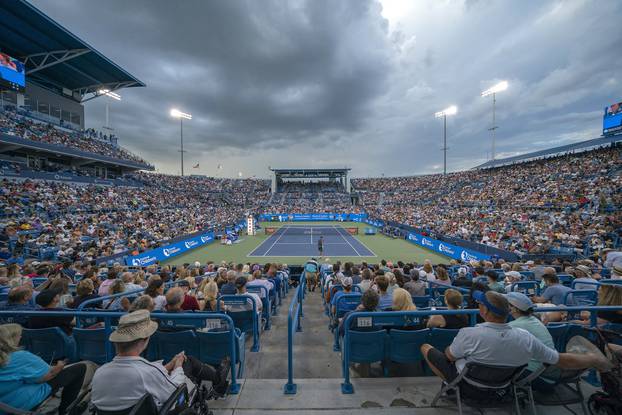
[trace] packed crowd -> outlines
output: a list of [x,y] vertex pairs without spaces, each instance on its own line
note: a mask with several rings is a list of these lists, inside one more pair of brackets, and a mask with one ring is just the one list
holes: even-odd
[[[615,281],[601,280],[605,265],[615,280],[622,280],[622,253],[610,251],[596,262],[584,261],[572,264],[496,263],[474,261],[468,264],[433,265],[427,261],[423,264],[382,261],[376,265],[346,263],[320,264],[312,260],[306,264],[308,288],[314,292],[320,270],[325,277],[320,281],[331,320],[330,327],[343,337],[345,331],[410,330],[437,328],[456,330],[456,335],[444,351],[424,342],[418,346],[424,359],[434,373],[448,384],[455,380],[468,363],[519,368],[525,365],[522,378],[533,375],[530,387],[541,393],[553,393],[560,378],[559,369],[575,370],[578,377],[586,368],[597,368],[601,373],[609,373],[615,366],[605,355],[586,352],[585,345],[577,355],[572,347],[555,343],[547,327],[548,323],[572,322],[577,327],[586,327],[591,324],[589,311],[584,311],[578,316],[568,312],[546,311],[556,306],[576,305],[566,298],[571,288],[560,283],[561,272],[569,272],[573,281],[588,285],[600,280],[602,284],[593,284],[588,289],[597,291],[597,300],[590,305],[622,307],[622,286]],[[427,300],[428,287],[435,289],[447,310],[478,309],[477,325],[473,326],[466,314],[451,314],[404,318],[398,323],[358,327],[354,320],[346,320],[349,314],[359,311],[369,312],[392,311],[409,312],[435,305],[426,302],[417,304],[418,300]],[[607,327],[622,323],[622,310],[596,311],[597,325]],[[362,293],[357,307],[340,310],[340,298],[355,291]],[[468,382],[460,386],[461,392],[475,402],[484,402],[481,391]],[[522,292],[511,281],[526,280],[543,284],[542,292]],[[609,351],[622,357],[622,346],[609,343]],[[499,279],[499,275],[505,275],[505,281]]]
[[279,185],[277,192],[270,200],[263,213],[359,213],[362,209],[352,205],[350,195],[346,193],[344,188],[340,183],[322,182],[284,182]]
[[131,161],[142,164],[147,165],[146,161],[115,144],[107,137],[100,139],[98,134],[91,130],[86,134],[79,132],[69,132],[47,123],[35,121],[29,118],[22,116],[10,111],[4,111],[0,113],[0,132],[17,137],[39,142],[64,146],[87,152],[93,153],[118,159]]
[[[22,265],[14,264],[0,268],[0,294],[8,298],[0,304],[0,310],[49,312],[76,308],[88,302],[88,308],[125,312],[110,338],[116,352],[114,360],[99,367],[85,360],[66,367],[64,360],[46,362],[29,351],[17,349],[23,328],[41,328],[57,327],[71,337],[76,321],[71,317],[11,317],[10,323],[0,325],[0,381],[6,380],[2,395],[3,402],[22,409],[32,409],[61,388],[59,413],[65,414],[72,403],[88,398],[99,409],[112,411],[130,408],[147,392],[153,395],[157,407],[161,407],[179,385],[190,382],[198,386],[204,381],[212,382],[214,395],[221,396],[227,393],[230,361],[226,356],[218,365],[210,365],[182,352],[166,363],[150,362],[141,356],[155,331],[188,330],[186,326],[176,327],[163,320],[150,318],[150,312],[178,313],[186,311],[249,311],[255,303],[258,314],[262,312],[262,294],[248,293],[248,287],[265,287],[271,297],[285,283],[298,284],[286,264],[195,263],[176,267],[154,265],[132,270],[117,263],[107,266],[88,261],[66,262],[59,266],[52,263],[28,262]],[[421,344],[422,354],[434,371],[450,382],[462,368],[459,358],[474,352],[472,359],[501,364],[528,364],[528,370],[535,372],[542,362],[568,368],[610,370],[610,363],[589,354],[578,355],[556,352],[551,336],[540,330],[546,323],[564,321],[568,316],[558,312],[539,313],[537,306],[558,305],[567,287],[560,285],[558,275],[565,271],[584,283],[599,280],[606,268],[614,279],[622,279],[622,252],[607,251],[596,261],[582,261],[575,263],[515,263],[478,261],[432,265],[428,260],[424,264],[384,261],[377,264],[329,263],[319,264],[312,260],[305,265],[308,290],[314,291],[321,282],[327,305],[333,308],[331,326],[343,335],[345,316],[338,319],[335,308],[339,297],[351,292],[355,284],[362,293],[361,302],[355,311],[413,311],[418,309],[414,301],[433,286],[444,288],[443,301],[447,309],[480,308],[480,322],[495,323],[507,333],[505,344],[468,351],[466,336],[489,338],[486,323],[471,328],[467,316],[434,315],[424,319],[405,320],[402,329],[436,327],[461,330],[450,347],[458,362],[444,361],[431,345]],[[511,290],[511,280],[522,273],[529,273],[531,279],[542,282],[546,288],[540,295],[529,296]],[[618,285],[603,285],[598,288],[598,305],[622,305],[622,288]],[[599,323],[622,323],[622,311],[606,311],[597,314]],[[225,305],[219,295],[247,295],[247,301]],[[84,382],[91,382],[91,393],[83,397],[80,393]],[[544,378],[533,386],[545,391],[551,384]],[[43,382],[30,386],[23,380],[43,377]],[[499,355],[490,351],[510,349],[517,353]],[[582,316],[578,323],[587,325],[589,316]],[[126,294],[115,298],[102,298],[114,294]],[[323,269],[327,278],[317,280]],[[509,314],[515,319],[505,323]],[[531,335],[512,329],[527,330]],[[499,274],[507,280],[499,281]]]
[[[74,341],[72,335],[76,322],[72,316],[62,317],[37,316],[0,318],[0,381],[3,385],[0,396],[2,402],[16,408],[30,410],[61,389],[58,413],[82,413],[71,411],[77,401],[84,398],[80,391],[92,381],[92,392],[87,396],[98,409],[108,411],[122,410],[132,406],[147,392],[152,394],[156,407],[161,408],[179,385],[194,384],[199,388],[202,381],[211,381],[213,396],[224,396],[228,390],[228,374],[232,363],[229,357],[223,358],[218,365],[209,365],[200,361],[197,356],[178,354],[166,364],[148,362],[140,356],[147,346],[148,338],[157,331],[175,331],[189,329],[172,326],[166,321],[150,320],[150,312],[177,313],[188,311],[244,311],[253,309],[253,303],[261,314],[263,293],[274,296],[289,279],[289,271],[286,264],[233,264],[195,263],[191,266],[167,267],[150,266],[133,272],[117,263],[109,267],[98,266],[91,262],[66,262],[61,266],[30,263],[20,266],[16,264],[0,268],[0,294],[8,298],[0,303],[0,311],[35,311],[48,312],[76,309],[81,306],[91,309],[125,312],[109,340],[116,346],[116,356],[113,361],[98,368],[93,362],[81,361],[65,367],[67,355],[60,355],[51,362],[46,362],[29,351],[18,349],[23,328],[40,329],[57,327],[68,336],[68,341]],[[225,306],[218,297],[222,294],[242,294],[248,296],[248,301]],[[254,286],[267,288],[262,294],[248,293],[247,289]],[[116,294],[127,294],[114,298],[101,298]],[[88,328],[100,328],[102,323],[95,323]],[[42,382],[25,382],[35,378]]]
[[363,205],[370,216],[409,225],[428,233],[456,237],[508,250],[517,253],[547,253],[553,248],[565,247],[575,252],[583,252],[587,236],[595,236],[589,242],[597,248],[611,246],[620,233],[622,225],[622,166],[621,147],[616,147],[569,155],[488,170],[476,170],[440,175],[352,180],[353,187],[361,194]]
[[[234,226],[250,211],[254,211],[267,200],[266,182],[254,179],[238,180],[170,176],[153,174],[140,174],[132,177],[145,185],[140,188],[91,186],[79,186],[67,184],[27,181],[19,182],[4,180],[0,192],[0,252],[5,259],[9,256],[20,257],[27,249],[56,248],[56,257],[74,260],[80,259],[89,260],[125,252],[135,254],[159,246],[176,237],[210,229],[220,230],[227,226]],[[244,194],[247,204],[237,203],[222,196],[224,191],[230,194]]]

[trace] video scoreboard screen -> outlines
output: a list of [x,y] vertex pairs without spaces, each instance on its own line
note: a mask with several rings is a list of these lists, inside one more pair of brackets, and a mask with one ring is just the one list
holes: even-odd
[[613,104],[605,108],[603,122],[603,135],[612,135],[618,133],[622,133],[622,102]]
[[6,87],[20,91],[23,91],[25,87],[25,68],[23,63],[16,59],[4,53],[0,52],[0,86]]

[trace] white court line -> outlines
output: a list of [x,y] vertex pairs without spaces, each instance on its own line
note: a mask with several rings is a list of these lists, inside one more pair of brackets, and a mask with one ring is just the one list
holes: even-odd
[[284,227],[284,232],[281,234],[279,236],[268,250],[267,250],[263,256],[264,257],[269,256],[267,255],[270,251],[276,244],[287,231],[290,228],[288,227]]
[[337,228],[338,227],[333,226],[333,227],[345,242],[354,250],[357,255],[357,256],[361,257],[362,256],[346,238],[341,233]]
[[[354,237],[348,233],[347,234],[347,235],[353,237],[359,243],[369,252],[372,254],[371,256],[367,255],[361,257],[377,257],[377,255],[368,247],[361,241]],[[340,237],[341,236],[349,243],[347,240],[339,230]],[[341,230],[343,229],[345,232],[345,229],[341,228],[337,228]]]
[[[279,242],[279,245],[313,245],[315,244],[310,244],[306,242]],[[324,243],[324,245],[347,245],[347,243],[345,242],[335,242],[331,243]]]
[[[272,235],[271,235],[259,244],[256,248],[251,251],[247,257],[252,256],[263,256],[261,255],[251,255],[266,243],[270,241],[271,237],[275,234]],[[287,226],[285,226],[280,228],[274,233],[276,234],[279,230],[284,228]]]

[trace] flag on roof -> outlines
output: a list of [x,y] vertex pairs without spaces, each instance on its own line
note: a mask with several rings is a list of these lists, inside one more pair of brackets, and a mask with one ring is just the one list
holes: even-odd
[[197,164],[192,167],[194,168],[199,168],[199,163],[197,163]]

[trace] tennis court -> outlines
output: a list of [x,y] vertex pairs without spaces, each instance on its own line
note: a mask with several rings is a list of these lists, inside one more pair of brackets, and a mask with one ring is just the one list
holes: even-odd
[[279,228],[248,255],[248,257],[311,257],[319,255],[317,244],[319,238],[323,236],[324,246],[323,256],[340,257],[375,257],[376,255],[361,242],[350,234],[347,229],[337,225],[323,226],[305,226],[287,225]]

